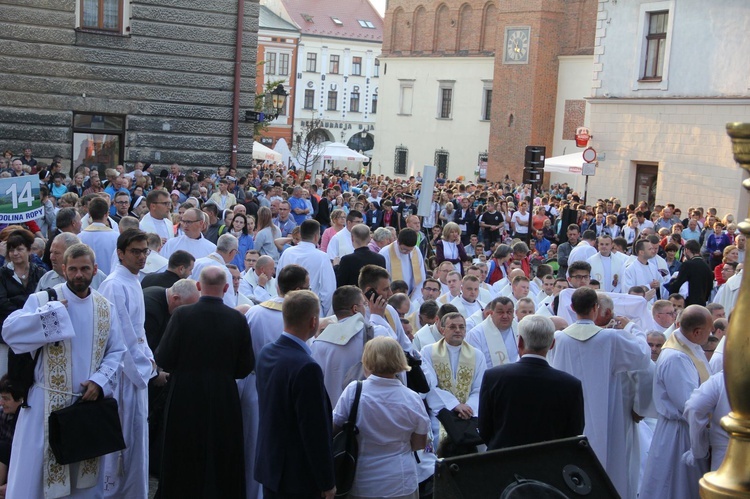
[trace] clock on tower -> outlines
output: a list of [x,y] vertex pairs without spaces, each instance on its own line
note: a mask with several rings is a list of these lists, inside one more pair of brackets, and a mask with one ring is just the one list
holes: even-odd
[[530,27],[505,27],[505,42],[503,48],[504,53],[503,60],[503,64],[528,64],[530,37]]

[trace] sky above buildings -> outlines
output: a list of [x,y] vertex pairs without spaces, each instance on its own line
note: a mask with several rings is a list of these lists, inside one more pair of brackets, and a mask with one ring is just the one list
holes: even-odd
[[382,17],[384,17],[386,2],[386,0],[369,0]]

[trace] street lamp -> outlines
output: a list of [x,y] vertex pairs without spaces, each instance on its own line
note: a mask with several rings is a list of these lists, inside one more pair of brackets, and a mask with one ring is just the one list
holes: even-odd
[[246,111],[245,121],[257,123],[267,123],[277,119],[284,107],[288,93],[284,88],[283,84],[279,84],[270,94],[263,95],[264,107],[262,112],[251,110]]
[[274,112],[273,120],[277,118],[284,107],[286,99],[288,95],[283,85],[284,84],[279,84],[271,93],[271,100]]

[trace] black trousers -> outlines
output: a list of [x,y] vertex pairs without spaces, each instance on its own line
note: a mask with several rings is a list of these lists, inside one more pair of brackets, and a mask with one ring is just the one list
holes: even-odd
[[264,486],[263,489],[263,495],[265,499],[320,499],[320,492],[316,493],[292,494],[280,492],[275,492]]

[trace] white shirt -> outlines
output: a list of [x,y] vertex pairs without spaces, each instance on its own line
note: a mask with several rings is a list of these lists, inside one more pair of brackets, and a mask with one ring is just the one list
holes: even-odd
[[119,232],[108,227],[104,223],[94,222],[89,225],[86,229],[82,230],[78,236],[82,243],[86,244],[94,250],[95,255],[101,256],[97,260],[97,266],[106,274],[111,273],[112,269],[111,260],[106,257],[116,251]]
[[277,275],[286,266],[292,264],[300,265],[308,271],[310,278],[310,289],[319,296],[321,303],[321,312],[324,316],[329,314],[333,293],[336,288],[336,277],[328,255],[315,247],[314,243],[302,241],[297,245],[286,249],[278,260]]
[[330,240],[327,249],[327,253],[330,260],[353,253],[354,249],[352,243],[351,232],[345,227],[335,234]]
[[200,274],[203,268],[214,266],[222,268],[224,271],[229,287],[224,294],[223,299],[224,304],[232,308],[237,305],[237,298],[233,290],[233,286],[232,275],[225,262],[222,256],[218,252],[213,252],[205,257],[196,259],[194,264],[193,271],[190,278],[196,281],[200,281]]
[[[382,378],[371,374],[363,383],[356,422],[359,432],[358,438],[359,454],[353,488],[350,494],[361,497],[407,496],[418,489],[417,463],[411,450],[410,441],[412,434],[426,435],[430,426],[430,421],[420,396],[406,387],[397,379]],[[349,415],[356,391],[357,382],[347,386],[337,403],[333,413],[333,423],[337,426],[343,426]]]
[[408,295],[412,295],[416,290],[416,286],[413,273],[411,255],[416,254],[418,261],[418,265],[421,270],[423,279],[426,276],[422,254],[417,248],[414,248],[410,254],[403,254],[399,249],[397,241],[386,246],[380,250],[379,254],[385,258],[387,271],[392,274],[391,257],[390,249],[392,245],[395,245],[395,251],[401,263],[401,267],[403,274],[402,279],[407,283],[408,289]]

